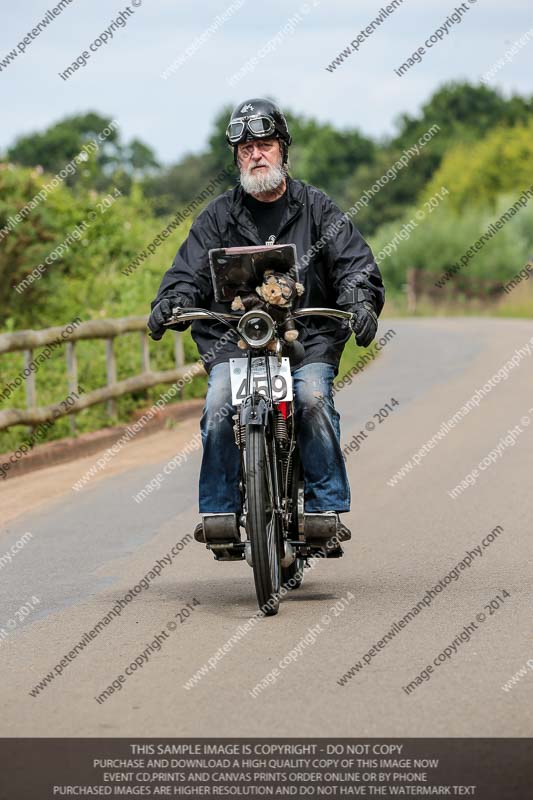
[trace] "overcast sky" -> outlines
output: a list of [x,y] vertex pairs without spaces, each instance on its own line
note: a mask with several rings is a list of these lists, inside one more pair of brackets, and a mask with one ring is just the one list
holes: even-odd
[[[378,14],[387,1],[305,0],[213,0],[173,2],[169,0],[129,0],[130,13],[124,27],[117,27],[111,40],[92,53],[88,47],[128,6],[119,0],[74,0],[0,72],[1,121],[0,150],[8,146],[18,135],[40,130],[66,115],[92,110],[118,119],[124,139],[139,137],[153,147],[161,161],[170,162],[204,147],[214,116],[223,105],[266,94],[276,96],[282,107],[344,127],[359,127],[365,134],[378,137],[391,134],[398,113],[414,113],[440,84],[453,79],[477,81],[529,29],[532,37],[490,81],[508,93],[533,94],[533,9],[530,0],[465,0],[466,10],[460,23],[448,27],[449,33],[401,78],[393,72],[446,21],[460,3],[452,0],[405,0],[333,73],[324,69]],[[0,64],[59,0],[26,0],[3,4],[0,31]],[[275,51],[263,54],[254,70],[232,87],[228,80],[286,26]],[[165,80],[161,76],[213,22],[219,14],[218,29]],[[89,61],[66,81],[59,76],[84,50],[90,52]]]

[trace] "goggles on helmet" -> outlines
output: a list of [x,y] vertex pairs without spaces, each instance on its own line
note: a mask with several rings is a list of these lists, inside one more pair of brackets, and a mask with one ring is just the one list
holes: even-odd
[[229,124],[226,131],[227,140],[232,144],[236,144],[244,140],[247,130],[254,138],[261,138],[271,136],[276,130],[274,121],[269,115],[260,114],[249,117],[245,117],[233,119]]

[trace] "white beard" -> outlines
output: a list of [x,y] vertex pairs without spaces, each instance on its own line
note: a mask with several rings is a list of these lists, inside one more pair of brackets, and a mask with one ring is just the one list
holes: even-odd
[[240,167],[240,182],[245,192],[253,195],[272,192],[276,190],[282,183],[286,175],[286,168],[281,164],[281,157],[279,163],[275,165],[269,165],[268,171],[257,174],[254,174],[253,165],[247,168]]

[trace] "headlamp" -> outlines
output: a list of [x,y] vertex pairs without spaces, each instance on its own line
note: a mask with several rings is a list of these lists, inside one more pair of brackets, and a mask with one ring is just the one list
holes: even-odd
[[239,321],[237,328],[238,332],[248,345],[253,348],[262,348],[271,340],[274,334],[274,322],[271,316],[267,312],[260,310],[252,310],[245,313]]

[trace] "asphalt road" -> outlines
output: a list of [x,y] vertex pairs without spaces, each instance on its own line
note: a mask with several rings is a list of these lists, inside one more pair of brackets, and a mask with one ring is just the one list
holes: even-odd
[[[140,504],[131,499],[197,433],[196,419],[129,445],[79,492],[70,487],[96,461],[94,456],[5,482],[0,489],[1,526],[0,557],[27,531],[33,535],[8,563],[0,559],[1,736],[531,736],[533,732],[533,671],[528,671],[507,693],[501,687],[533,657],[531,566],[533,562],[531,460],[533,437],[533,322],[481,319],[384,320],[379,332],[396,331],[378,358],[337,394],[345,444],[359,434],[360,447],[346,456],[352,491],[352,512],[344,517],[354,533],[343,559],[316,562],[299,590],[287,595],[277,617],[257,620],[252,571],[245,563],[216,563],[202,545],[189,541],[136,596],[72,658],[60,661],[195,525],[199,449]],[[441,427],[522,348],[531,344],[531,356],[525,352],[448,433]],[[484,466],[454,498],[449,493],[485,458]],[[418,452],[418,463],[392,486],[387,482]],[[217,659],[189,689],[184,685],[210,659]],[[29,692],[50,672],[56,676],[33,697]],[[118,676],[137,658],[142,664],[122,681]],[[341,685],[339,679],[359,660],[363,666]],[[446,579],[470,550],[472,562]],[[253,697],[250,693],[268,673],[270,682]],[[426,591],[443,580],[443,585],[428,602]],[[418,451],[441,429],[432,449]],[[418,602],[422,609],[405,621],[406,615]],[[107,699],[95,700],[116,681]],[[379,415],[387,402],[392,410]]]

